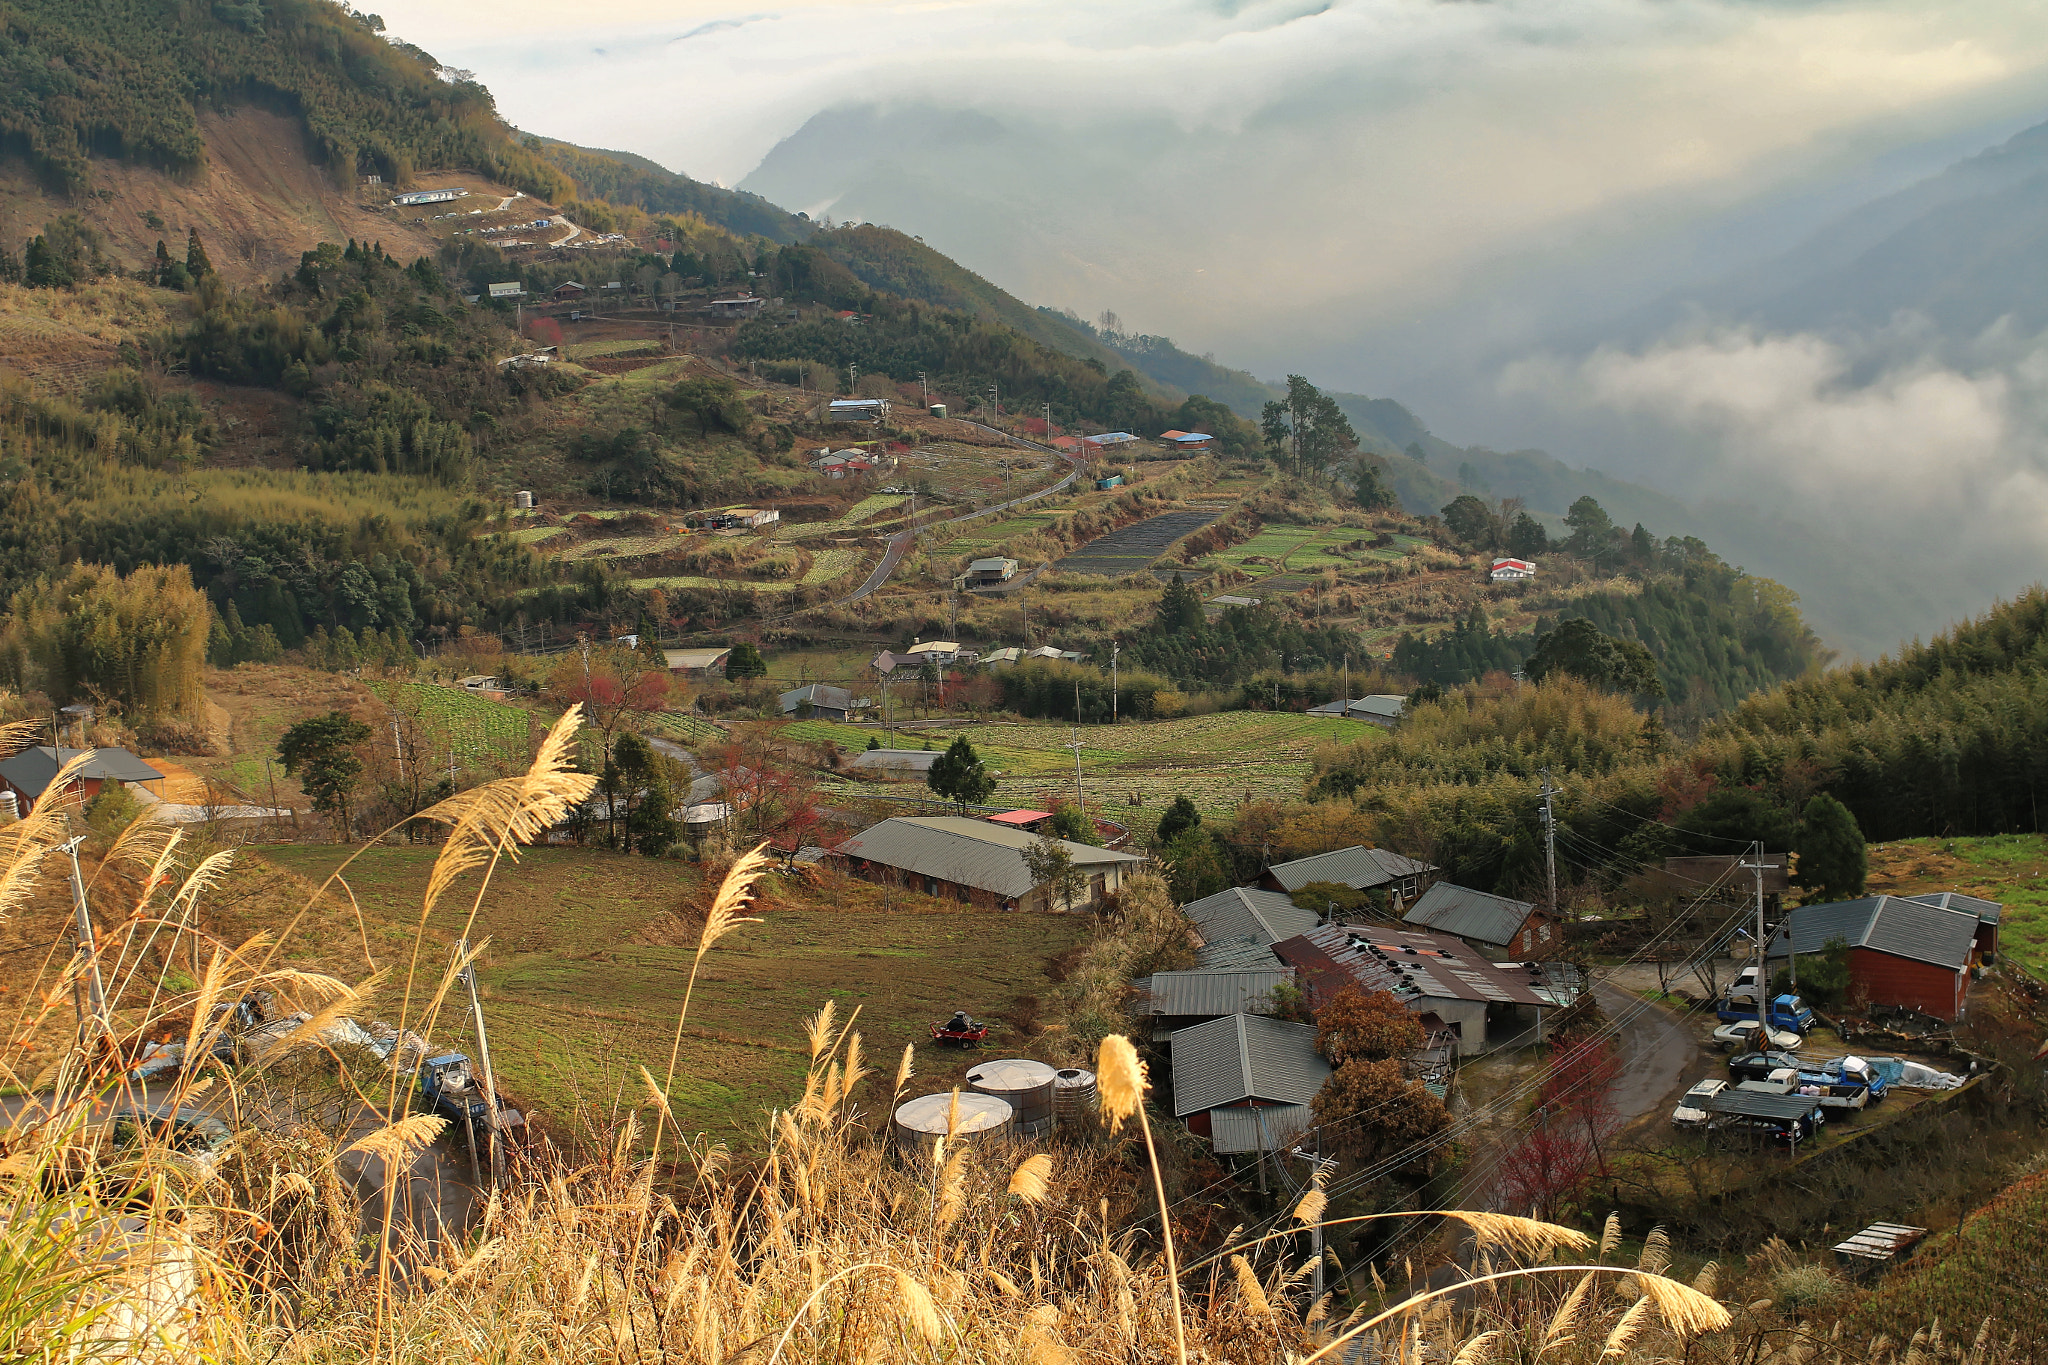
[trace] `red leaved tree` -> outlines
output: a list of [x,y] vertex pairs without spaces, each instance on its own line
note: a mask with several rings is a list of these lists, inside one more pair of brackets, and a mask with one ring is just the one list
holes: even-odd
[[[550,677],[550,692],[556,697],[583,705],[585,725],[598,733],[601,743],[601,769],[610,765],[616,735],[622,727],[668,708],[675,688],[664,663],[638,651],[611,645],[591,648],[586,659],[580,651],[564,656]],[[614,843],[616,843],[616,817],[612,818]]]

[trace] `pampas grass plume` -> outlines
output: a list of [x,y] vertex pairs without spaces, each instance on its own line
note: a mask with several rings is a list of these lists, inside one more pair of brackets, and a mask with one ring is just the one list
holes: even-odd
[[1110,1035],[1102,1040],[1098,1050],[1097,1072],[1101,1109],[1109,1118],[1112,1131],[1118,1131],[1123,1123],[1137,1113],[1147,1084],[1145,1067],[1128,1038],[1121,1035]]

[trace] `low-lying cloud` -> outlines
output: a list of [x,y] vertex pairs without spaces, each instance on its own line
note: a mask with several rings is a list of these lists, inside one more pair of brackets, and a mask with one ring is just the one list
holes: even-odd
[[1754,506],[1760,518],[1849,543],[1867,557],[1872,580],[1920,574],[1942,619],[1899,620],[1891,639],[1926,632],[2041,578],[2048,545],[2048,336],[2016,337],[2003,324],[1962,345],[1940,345],[1923,319],[1906,316],[1878,334],[1838,336],[1728,328],[1672,337],[1638,350],[1603,348],[1574,358],[1547,354],[1508,365],[1500,382],[1507,395],[1539,400],[1583,420],[1627,423],[1632,442],[1666,483],[1696,497]]

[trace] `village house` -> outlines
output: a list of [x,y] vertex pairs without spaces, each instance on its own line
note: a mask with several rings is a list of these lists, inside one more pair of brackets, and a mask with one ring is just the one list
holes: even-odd
[[891,407],[889,400],[877,398],[848,398],[831,400],[827,416],[834,421],[859,421],[878,422],[888,417]]
[[1316,1027],[1237,1012],[1175,1032],[1170,1037],[1174,1113],[1196,1134],[1210,1139],[1217,1152],[1265,1153],[1290,1147],[1309,1126],[1311,1102],[1333,1070],[1315,1049]]
[[736,507],[709,513],[705,519],[706,526],[713,530],[755,529],[774,524],[780,520],[780,510],[769,508]]
[[[1387,728],[1394,728],[1405,717],[1407,697],[1396,694],[1373,694],[1359,699],[1339,699],[1310,708],[1307,713],[1313,716],[1338,717],[1362,720]],[[1220,602],[1225,599],[1219,598],[1212,601]]]
[[[928,895],[1009,910],[1062,911],[1066,903],[1056,890],[1033,877],[1024,855],[1042,840],[1022,831],[967,817],[895,817],[878,823],[840,845],[835,854],[856,875],[872,881],[905,886]],[[1083,882],[1072,907],[1077,910],[1096,908],[1105,895],[1120,890],[1125,876],[1149,861],[1140,856],[1058,839],[1050,842],[1067,854]]]
[[1280,960],[1295,967],[1313,1008],[1320,1008],[1344,988],[1354,985],[1368,993],[1385,989],[1413,1013],[1432,1013],[1456,1036],[1459,1055],[1466,1056],[1542,1041],[1545,1012],[1558,1004],[1541,969],[1503,970],[1454,937],[1361,925],[1330,924],[1275,944],[1271,952]]
[[564,301],[580,299],[587,295],[588,291],[586,287],[579,282],[569,281],[556,286],[550,293],[550,297],[558,301]]
[[870,698],[856,698],[849,689],[815,682],[779,694],[779,707],[783,715],[806,713],[813,718],[843,722],[856,719],[874,705]]
[[1883,895],[1842,902],[1797,907],[1791,911],[1770,945],[1766,959],[1785,959],[1789,940],[1791,953],[1799,957],[1818,956],[1837,938],[1849,944],[1850,995],[1866,998],[1871,1004],[1911,1008],[1938,1019],[1955,1021],[1964,1015],[1971,969],[1976,964],[1980,916],[1975,912],[1902,897]]
[[1098,451],[1117,448],[1138,443],[1139,438],[1132,433],[1120,431],[1082,437],[1083,444]]
[[1998,932],[2003,910],[2000,903],[1952,891],[1914,895],[1906,898],[1926,904],[1971,914],[1977,917],[1976,950],[1978,963],[1988,964],[1996,960],[1998,949]]
[[968,565],[966,576],[969,585],[975,587],[991,586],[1009,582],[1017,572],[1019,565],[1017,560],[1001,557],[993,557],[974,560]]
[[1175,429],[1160,433],[1159,440],[1182,451],[1195,452],[1208,450],[1215,439],[1210,433],[1191,432]]
[[1399,895],[1404,903],[1414,899],[1424,879],[1439,868],[1384,850],[1355,846],[1271,866],[1259,879],[1261,886],[1289,894],[1312,882],[1334,883],[1360,890],[1387,889]]
[[1404,922],[1420,930],[1451,934],[1493,960],[1530,961],[1551,955],[1562,942],[1562,932],[1553,916],[1532,904],[1439,881],[1428,888],[1403,917]]
[[1277,964],[1271,950],[1273,944],[1318,926],[1321,916],[1296,905],[1287,895],[1254,887],[1233,887],[1184,905],[1181,910],[1194,923],[1200,943],[1197,950],[1197,963],[1207,969],[1250,967],[1270,968]]
[[705,307],[705,311],[715,317],[724,318],[743,318],[757,314],[767,305],[767,299],[746,294],[710,301]]
[[1489,573],[1490,580],[1494,582],[1512,581],[1533,578],[1536,573],[1536,566],[1529,561],[1513,558],[1501,558],[1493,561]]
[[162,780],[165,775],[122,747],[87,749],[34,745],[0,761],[0,789],[13,793],[20,814],[26,815],[47,791],[62,767],[85,754],[89,758],[66,789],[69,798],[84,804],[97,797],[107,783],[142,783]]
[[704,649],[667,649],[663,651],[668,669],[673,674],[688,677],[699,677],[722,674],[732,652],[730,647]]
[[1285,995],[1294,988],[1295,972],[1274,959],[1270,966],[1162,972],[1135,979],[1132,984],[1139,996],[1135,1011],[1153,1020],[1152,1040],[1163,1041],[1179,1030],[1231,1014],[1269,1014],[1280,1010]]

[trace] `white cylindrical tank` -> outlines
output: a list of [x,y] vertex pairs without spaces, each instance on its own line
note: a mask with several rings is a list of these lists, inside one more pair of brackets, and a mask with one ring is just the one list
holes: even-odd
[[1057,1120],[1062,1123],[1073,1122],[1083,1115],[1095,1111],[1099,1101],[1095,1072],[1080,1068],[1063,1068],[1056,1072],[1054,1084],[1054,1109]]
[[514,494],[514,506],[516,510],[531,510],[533,506],[533,495],[531,491],[519,491]]
[[16,822],[20,817],[19,804],[15,793],[10,790],[0,790],[0,826]]
[[1053,1109],[1055,1069],[1045,1063],[1029,1059],[1001,1059],[976,1065],[968,1072],[967,1085],[975,1093],[995,1096],[1008,1102],[1015,1111],[1015,1130],[1020,1136],[1033,1137],[1050,1131],[1054,1121]]
[[[899,1148],[929,1157],[933,1140],[946,1136],[955,1100],[954,1093],[930,1094],[907,1102],[895,1109],[892,1124],[892,1135]],[[962,1092],[958,1096],[957,1125],[954,1129],[954,1137],[1000,1134],[1011,1131],[1015,1111],[1006,1100],[990,1095]]]

